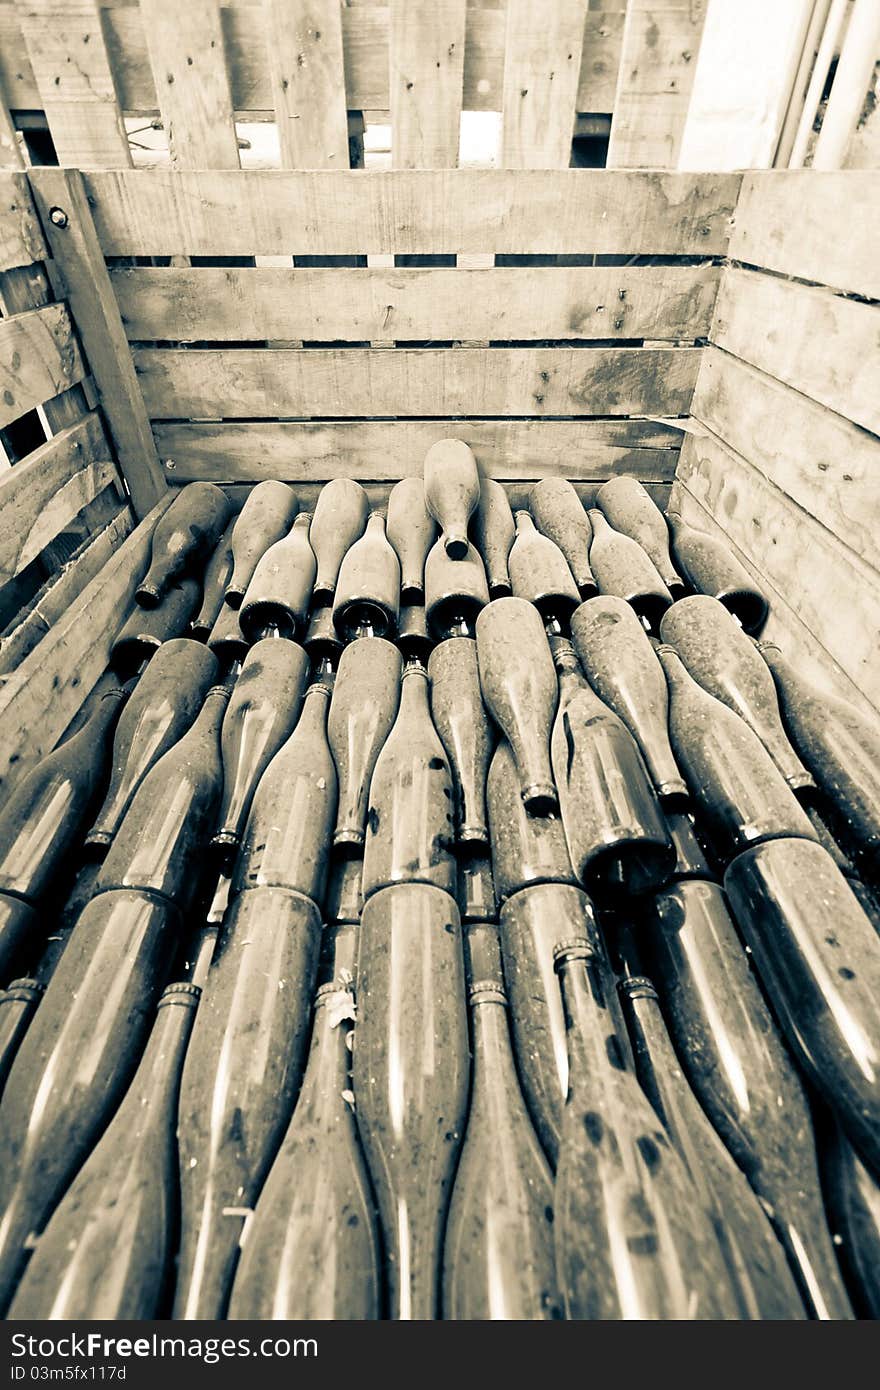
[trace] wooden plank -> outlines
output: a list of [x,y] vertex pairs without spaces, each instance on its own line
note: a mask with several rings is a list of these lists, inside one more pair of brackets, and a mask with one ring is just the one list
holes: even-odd
[[101,245],[105,256],[180,254],[213,256],[228,255],[428,254],[469,252],[524,253],[595,253],[710,256],[725,253],[741,175],[573,170],[458,170],[317,172],[263,170],[183,172],[152,170],[94,172],[84,176]]
[[404,169],[455,167],[458,163],[464,68],[466,0],[390,0],[390,100],[393,168]]
[[683,134],[706,14],[706,0],[629,0],[623,32],[622,48],[607,161],[608,168],[676,168]]
[[19,172],[0,172],[0,272],[45,259],[47,250],[30,192],[27,175]]
[[159,104],[169,143],[172,165],[177,169],[207,168],[237,169],[240,163],[218,0],[141,0],[140,4]]
[[587,0],[558,0],[551,6],[534,5],[533,0],[507,0],[507,23],[502,112],[502,165],[510,169],[567,168],[570,162],[572,138],[582,57]]
[[681,437],[679,430],[647,420],[587,420],[572,421],[502,420],[428,420],[284,422],[273,421],[219,424],[165,423],[154,426],[161,457],[175,464],[169,475],[176,484],[196,479],[244,482],[276,477],[298,482],[326,480],[339,474],[363,479],[395,479],[421,472],[426,451],[439,439],[452,435],[466,440],[489,475],[499,479],[538,478],[549,473],[580,480],[612,477],[612,473],[631,471],[657,482],[671,479]]
[[807,628],[869,700],[880,709],[880,575],[826,529],[819,521],[768,481],[761,472],[712,434],[698,436],[679,462],[678,478],[721,524],[727,534],[771,585],[782,595]]
[[84,168],[132,166],[131,155],[103,33],[97,0],[20,0],[17,10],[40,97],[38,105],[45,111],[59,163]]
[[692,339],[708,336],[719,273],[717,265],[640,267],[549,267],[474,269],[418,268],[335,270],[270,267],[177,269],[144,267],[111,269],[110,276],[127,334],[131,340],[210,341],[261,339],[364,342],[392,332],[397,341],[481,339],[526,341],[532,339]]
[[826,290],[728,266],[722,275],[711,339],[722,348],[876,434],[880,434],[880,306],[845,298]]
[[625,15],[624,2],[620,0],[618,7],[603,10],[589,9],[586,17],[577,100],[577,112],[608,113],[613,112],[621,53]]
[[343,59],[341,8],[338,0],[300,0],[292,7],[288,0],[265,0],[263,13],[267,31],[267,47],[275,115],[279,133],[282,168],[349,168],[348,126]]
[[158,504],[115,552],[0,690],[0,796],[5,795],[13,783],[51,749],[80,704],[84,693],[90,690],[107,664],[112,642],[148,564],[153,527],[171,500],[170,494]]
[[2,85],[0,85],[0,170],[19,170],[25,167],[24,161],[8,106],[4,98]]
[[85,368],[74,334],[69,312],[64,304],[51,304],[0,321],[0,426],[5,425],[36,406],[81,381],[85,374]]
[[[34,196],[49,237],[53,258],[64,276],[70,304],[110,431],[119,465],[128,488],[136,516],[143,517],[165,491],[164,477],[158,461],[147,417],[103,255],[97,239],[81,174],[76,171],[45,167],[31,172]],[[54,207],[66,218],[64,225],[57,225],[49,215]]]
[[[43,264],[33,264],[0,273],[0,302],[4,314],[11,315],[42,307],[54,301],[54,292]],[[83,386],[78,384],[47,401],[43,402],[42,411],[48,429],[54,434],[74,423],[89,410]]]
[[745,172],[728,254],[731,259],[866,296],[880,299],[880,257],[877,253],[877,228],[880,223],[880,170],[848,170],[827,172],[807,170],[772,170]]
[[821,522],[825,528],[869,563],[880,568],[880,440],[758,370],[715,348],[704,353],[691,412],[754,466],[770,482]]

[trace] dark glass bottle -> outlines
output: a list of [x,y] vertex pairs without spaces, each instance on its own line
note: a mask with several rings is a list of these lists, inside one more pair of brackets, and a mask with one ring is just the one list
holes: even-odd
[[422,478],[408,477],[395,484],[388,496],[387,536],[397,554],[401,569],[401,603],[410,606],[424,603],[424,573],[426,556],[437,535],[436,522],[426,509],[424,487]]
[[370,511],[367,495],[361,485],[349,478],[333,478],[323,486],[318,497],[310,530],[310,541],[317,560],[317,573],[314,585],[314,597],[316,604],[327,605],[332,603],[340,566],[346,552],[362,536]]
[[245,636],[252,641],[269,626],[276,626],[284,637],[303,637],[306,628],[317,564],[309,539],[310,513],[299,513],[290,531],[266,550],[259,560],[241,604],[240,623]]
[[337,630],[346,641],[358,636],[393,637],[397,628],[400,599],[400,566],[396,553],[386,537],[384,517],[375,511],[369,518],[365,532],[346,553],[340,567],[335,594],[333,617]]
[[231,540],[233,559],[233,570],[226,587],[225,602],[234,609],[239,609],[258,562],[267,549],[286,534],[292,525],[297,510],[296,493],[286,484],[276,480],[265,480],[252,488],[234,525]]
[[475,546],[469,544],[461,560],[451,560],[443,545],[442,539],[438,539],[428,553],[425,569],[425,600],[428,628],[435,641],[439,642],[448,637],[462,636],[473,637],[477,616],[489,601],[489,591],[482,560]]
[[7,988],[0,993],[0,1095],[3,1090],[12,1063],[44,991],[44,986],[35,978],[21,978],[10,982]]
[[593,535],[590,551],[590,563],[602,594],[616,596],[629,603],[639,618],[656,632],[663,614],[673,602],[672,597],[652,561],[640,545],[628,536],[610,526],[602,511],[595,508],[589,512]]
[[841,1261],[847,1273],[853,1301],[861,1318],[880,1319],[880,1186],[863,1165],[838,1125],[830,1122],[827,1127],[822,1158],[823,1177],[830,1218],[839,1243]]
[[487,781],[487,806],[494,879],[499,898],[503,901],[527,886],[542,883],[577,883],[561,818],[557,814],[533,815],[528,813],[522,801],[515,761],[509,745],[502,737],[491,760]]
[[582,598],[589,598],[597,593],[596,581],[589,563],[589,552],[592,539],[592,529],[589,518],[572,484],[563,478],[547,477],[540,480],[531,490],[529,498],[530,509],[541,532],[558,546],[564,555]]
[[206,641],[224,604],[226,589],[233,571],[232,534],[235,522],[230,520],[208,562],[203,576],[201,606],[192,621],[191,635],[199,641]]
[[135,605],[113,641],[110,654],[110,667],[124,679],[134,676],[165,642],[186,635],[189,622],[199,601],[199,585],[196,578],[183,576],[170,583],[157,606],[147,609]]
[[176,493],[171,504],[157,522],[152,537],[150,563],[146,574],[135,592],[136,603],[145,608],[155,608],[173,580],[186,571],[196,569],[217,543],[230,517],[231,505],[228,497],[222,489],[211,483],[195,482],[187,485]]
[[650,558],[662,580],[674,598],[680,598],[684,591],[683,581],[674,568],[670,554],[670,537],[666,519],[641,482],[631,475],[618,475],[602,485],[596,494],[596,503],[612,526],[638,543]]
[[399,705],[402,664],[400,654],[392,643],[376,638],[357,639],[346,647],[339,662],[328,721],[328,736],[338,776],[339,803],[334,839],[335,846],[349,845],[356,850],[364,845],[369,791],[376,760],[395,721]]
[[424,494],[426,507],[441,527],[443,545],[451,561],[464,559],[468,546],[467,529],[469,520],[478,505],[480,494],[480,480],[474,455],[466,443],[456,439],[445,439],[437,442],[429,449],[424,462]]
[[753,635],[760,633],[769,612],[768,600],[728,545],[718,537],[696,528],[686,522],[678,512],[671,508],[666,513],[673,536],[675,556],[681,568],[695,590],[716,598],[724,604],[738,620],[745,631]]
[[508,561],[513,594],[534,604],[541,616],[548,634],[561,634],[567,632],[571,616],[580,602],[580,595],[563,552],[554,542],[537,530],[530,514],[519,510],[516,514],[517,533]]
[[494,743],[493,730],[482,700],[475,642],[467,638],[453,638],[440,643],[431,654],[427,664],[431,687],[431,714],[449,760],[454,780],[456,839],[463,846],[488,846],[488,835],[485,789],[488,767]]
[[471,526],[476,546],[484,564],[490,599],[510,596],[511,590],[508,568],[508,559],[515,532],[514,522],[506,491],[502,484],[485,477],[480,479],[480,497],[478,505],[472,517]]

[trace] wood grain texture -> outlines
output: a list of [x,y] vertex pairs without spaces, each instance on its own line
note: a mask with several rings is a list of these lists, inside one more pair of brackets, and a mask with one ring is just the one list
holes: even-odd
[[24,172],[0,172],[0,272],[46,259],[47,248],[33,203],[27,176]]
[[512,169],[569,167],[583,48],[587,0],[558,0],[552,5],[535,5],[532,0],[508,0],[502,112],[502,165]]
[[880,257],[877,253],[877,229],[880,222],[880,170],[845,170],[841,171],[783,170],[745,172],[729,252],[731,259],[872,298],[880,298]]
[[391,333],[397,341],[483,339],[525,341],[533,339],[692,339],[708,336],[719,275],[716,265],[643,267],[546,267],[477,269],[417,268],[377,269],[200,268],[188,270],[143,267],[112,269],[110,275],[128,337],[133,340],[234,341],[270,339],[369,342]]
[[69,312],[64,304],[51,304],[0,320],[0,426],[5,425],[36,406],[81,381],[85,374],[85,368],[74,334]]
[[484,169],[369,172],[210,171],[177,173],[157,169],[89,173],[85,181],[104,255],[311,255],[384,253],[421,254],[470,252],[521,253],[616,253],[707,256],[725,253],[741,175],[578,170],[516,171]]
[[607,160],[608,168],[676,168],[706,15],[707,0],[628,0]]
[[[41,263],[20,267],[0,273],[0,303],[3,313],[7,316],[42,307],[54,301],[54,293],[46,270]],[[77,384],[44,402],[42,408],[46,425],[53,434],[78,421],[89,409],[83,385]]]
[[876,434],[880,432],[880,306],[849,299],[822,288],[815,288],[763,274],[730,267],[723,272],[711,336],[715,344]]
[[625,11],[623,0],[618,0],[618,4],[603,10],[589,9],[586,18],[576,108],[578,112],[593,113],[608,113],[613,112],[622,45]]
[[172,164],[177,169],[207,168],[236,170],[240,163],[218,0],[141,0],[140,4],[160,110],[168,137]]
[[454,168],[458,163],[465,46],[466,0],[390,0],[390,103],[392,138],[392,166],[397,169]]
[[294,6],[287,0],[265,0],[262,12],[267,31],[267,48],[274,110],[279,133],[282,167],[289,169],[346,169],[349,165],[348,130],[342,36],[341,8],[339,0],[299,0]]
[[0,170],[4,171],[24,169],[25,163],[17,138],[13,121],[3,94],[2,87],[0,87]]

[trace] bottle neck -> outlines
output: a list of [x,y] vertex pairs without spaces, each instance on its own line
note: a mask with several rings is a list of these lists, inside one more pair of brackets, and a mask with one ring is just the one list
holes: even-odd
[[661,643],[656,645],[654,649],[664,671],[671,688],[686,691],[692,689],[695,685],[677,651],[670,644]]
[[594,535],[601,534],[606,534],[610,532],[611,528],[603,512],[597,508],[590,508],[587,514],[591,523]]
[[325,738],[332,687],[325,683],[312,683],[306,692],[300,717],[296,727],[296,732],[308,738]]
[[518,510],[515,514],[515,523],[517,536],[527,535],[536,531],[535,525],[530,513],[524,510]]
[[156,1018],[138,1069],[138,1077],[131,1088],[143,1097],[141,1113],[145,1119],[151,1114],[166,1119],[176,1113],[177,1097],[184,1060],[201,994],[201,987],[189,982],[178,982],[167,987],[159,1001]]
[[426,669],[421,663],[413,660],[408,663],[403,672],[402,678],[400,708],[399,718],[404,719],[428,716],[428,681]]
[[570,1075],[573,1079],[580,1074],[597,1080],[610,1066],[619,1071],[626,1070],[625,1058],[608,1009],[604,963],[597,950],[588,939],[583,938],[559,944],[554,950],[554,965],[560,982],[568,1045]]

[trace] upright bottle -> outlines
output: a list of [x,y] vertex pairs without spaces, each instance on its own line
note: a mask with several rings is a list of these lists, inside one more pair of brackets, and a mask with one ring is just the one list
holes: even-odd
[[684,594],[684,585],[671,560],[669,530],[665,517],[640,481],[631,475],[617,475],[601,486],[596,494],[596,504],[614,528],[637,542],[650,558],[663,582],[676,599]]
[[469,521],[479,502],[481,485],[475,458],[467,444],[458,439],[444,439],[431,446],[424,460],[424,492],[427,509],[441,527],[443,544],[450,559],[459,560],[466,556],[468,543],[467,530]]
[[425,605],[429,631],[436,642],[452,636],[473,636],[477,616],[489,601],[489,591],[482,561],[475,547],[469,544],[462,560],[450,560],[441,540],[437,540],[428,552],[425,569]]
[[506,739],[500,738],[491,760],[486,785],[488,818],[495,885],[500,899],[504,901],[522,889],[540,883],[562,883],[577,884],[578,880],[573,868],[561,817],[556,813],[535,815],[528,812],[521,798],[518,775],[512,751]]
[[421,478],[408,477],[395,484],[388,496],[387,536],[397,554],[401,569],[401,604],[408,606],[424,603],[424,572],[426,555],[436,539],[437,528],[434,520],[426,508],[424,486]]
[[157,522],[152,538],[150,563],[146,574],[135,592],[137,603],[144,608],[155,608],[173,580],[186,571],[195,569],[217,543],[229,519],[231,508],[230,500],[222,489],[210,483],[198,482],[188,484],[177,492],[171,504]]
[[587,601],[577,610],[572,620],[572,638],[578,657],[591,684],[601,698],[624,722],[639,743],[658,795],[672,806],[687,799],[687,788],[674,758],[668,733],[668,692],[663,673],[650,642],[631,607],[622,598],[603,596]]
[[549,633],[561,634],[567,632],[570,618],[580,601],[579,591],[562,551],[555,543],[537,530],[530,514],[520,510],[516,514],[516,537],[508,560],[513,595],[530,601],[537,608]]
[[530,510],[541,532],[559,547],[567,562],[582,598],[592,597],[598,592],[594,576],[589,563],[589,552],[592,539],[592,529],[589,518],[572,484],[565,479],[554,477],[540,479],[531,490],[529,501]]
[[539,1320],[562,1316],[555,1281],[553,1242],[553,1180],[524,1103],[512,1056],[497,927],[478,923],[465,930],[468,994],[473,1040],[473,1083],[466,1132],[451,1198],[443,1255],[443,1316],[455,1320]]
[[44,986],[35,978],[28,977],[11,981],[6,989],[0,992],[0,1095],[3,1090],[12,1063],[44,991]]
[[200,991],[194,984],[169,985],[160,998],[158,1015],[131,1086],[110,1124],[53,1215],[26,1270],[8,1315],[12,1320],[83,1320],[152,1319],[161,1315],[172,1266],[178,1212],[176,1118],[181,1071]]
[[488,584],[488,592],[491,599],[510,596],[511,590],[508,568],[508,559],[515,533],[513,518],[506,491],[501,483],[485,477],[480,479],[480,498],[471,522],[474,539],[484,565]]
[[179,576],[167,586],[157,606],[147,609],[136,604],[114,639],[110,653],[110,667],[124,679],[133,678],[147,661],[151,660],[163,643],[186,634],[190,621],[199,601],[199,582],[193,576]]
[[233,557],[233,569],[226,590],[226,602],[234,609],[239,609],[258,562],[265,551],[288,532],[297,510],[296,496],[288,484],[275,480],[264,480],[251,490],[234,525],[231,541]]
[[380,638],[356,639],[343,652],[336,677],[328,724],[328,736],[338,776],[339,792],[338,814],[333,840],[335,846],[349,846],[356,850],[364,845],[370,783],[378,755],[395,721],[400,700],[401,658],[396,647]]
[[240,619],[242,631],[252,641],[269,625],[276,626],[284,637],[303,637],[306,628],[317,564],[309,539],[310,513],[299,513],[289,533],[273,544],[260,558],[241,604]]
[[303,642],[304,647],[311,661],[313,674],[317,677],[324,678],[335,675],[343,649],[343,643],[336,631],[332,621],[332,610],[327,606],[315,608]]
[[486,705],[510,744],[520,777],[521,793],[526,809],[535,814],[544,814],[559,808],[550,765],[549,739],[557,702],[557,680],[552,658],[540,617],[532,605],[521,599],[512,597],[494,601],[480,613],[476,625],[477,650],[481,688]]
[[382,1316],[382,1284],[374,1199],[361,1148],[351,1101],[351,1047],[356,1019],[353,980],[357,930],[352,926],[325,928],[327,963],[320,969],[308,1062],[293,1116],[256,1207],[234,1283],[229,1312],[231,1319],[284,1320],[366,1320]]
[[233,570],[232,534],[235,522],[230,520],[205,568],[202,586],[202,597],[200,609],[192,621],[191,635],[199,641],[206,641],[224,603],[226,590]]
[[656,632],[663,614],[673,602],[672,597],[650,558],[638,543],[609,525],[602,511],[594,508],[589,513],[593,534],[590,552],[590,562],[600,590],[603,594],[617,596],[630,604],[639,618]]
[[758,634],[764,625],[769,609],[768,600],[726,543],[716,537],[689,525],[676,510],[670,508],[666,513],[673,536],[676,559],[695,590],[716,598],[736,617],[745,631],[753,635]]
[[454,638],[438,644],[428,660],[433,721],[448,756],[454,782],[456,838],[459,844],[474,847],[489,846],[486,806],[486,779],[494,742],[493,731],[482,700],[475,642],[467,638]]
[[317,500],[310,530],[310,542],[317,560],[317,573],[314,585],[314,599],[317,604],[326,605],[332,603],[340,566],[344,555],[363,533],[370,513],[369,503],[364,489],[356,482],[347,478],[334,478],[323,486]]
[[854,1303],[861,1317],[880,1319],[880,1186],[863,1165],[838,1125],[830,1123],[823,1150],[823,1176],[831,1220],[840,1244],[840,1256],[847,1272]]
[[400,599],[400,563],[385,534],[385,519],[380,513],[373,513],[368,520],[364,534],[345,554],[339,572],[332,616],[337,630],[343,638],[349,640],[357,636],[393,637],[397,627]]

